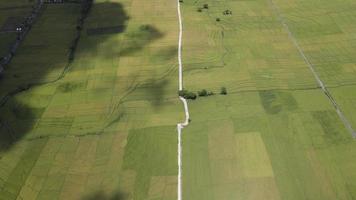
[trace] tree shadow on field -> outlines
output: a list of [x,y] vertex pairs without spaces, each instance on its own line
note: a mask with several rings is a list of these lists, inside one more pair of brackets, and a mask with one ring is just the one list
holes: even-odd
[[[35,102],[36,107],[26,105],[19,100],[15,96],[32,88],[33,87],[53,83],[62,79],[71,68],[76,58],[82,55],[90,55],[97,56],[97,51],[103,51],[97,47],[114,36],[122,33],[125,42],[118,52],[112,52],[99,54],[99,56],[105,56],[130,55],[140,50],[146,45],[164,36],[155,26],[143,24],[129,32],[126,28],[129,17],[120,3],[106,2],[102,3],[93,3],[88,16],[84,21],[84,26],[78,26],[77,24],[83,10],[82,5],[73,3],[58,5],[47,5],[44,11],[28,35],[25,41],[20,47],[12,61],[5,69],[5,73],[0,79],[0,152],[9,150],[13,145],[31,131],[39,120],[46,109],[47,104],[39,103]],[[77,89],[76,83],[68,81],[57,87],[56,93],[67,93]],[[49,81],[44,81],[48,74],[52,74],[60,72],[58,76]],[[76,49],[73,62],[71,62],[69,51]],[[50,95],[43,95],[44,99],[53,97]],[[80,30],[80,40],[75,41],[78,36]],[[32,101],[32,95],[27,96]],[[107,45],[118,45],[113,43]],[[90,66],[89,60],[88,67]]]
[[83,197],[81,200],[127,200],[129,196],[121,192],[116,192],[112,194],[108,195],[106,194],[102,191],[98,191]]

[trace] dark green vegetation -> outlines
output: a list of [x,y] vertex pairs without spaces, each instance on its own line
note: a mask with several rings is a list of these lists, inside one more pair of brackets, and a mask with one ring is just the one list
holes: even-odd
[[270,91],[260,91],[259,94],[263,107],[268,114],[277,114],[283,110],[290,111],[296,110],[298,108],[297,103],[293,96],[290,93],[286,92],[274,91],[268,90]]
[[227,89],[225,87],[221,87],[220,92],[221,95],[227,95]]
[[193,92],[186,90],[180,90],[178,93],[178,95],[186,99],[190,99],[195,100],[197,97],[197,95]]
[[203,89],[199,91],[198,92],[198,96],[207,96],[208,94],[207,90]]

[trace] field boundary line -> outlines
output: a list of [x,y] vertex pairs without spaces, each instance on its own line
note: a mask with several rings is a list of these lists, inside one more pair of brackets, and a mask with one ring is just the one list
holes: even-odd
[[[180,96],[179,95],[180,102],[181,100],[184,106],[185,117],[185,121],[177,124],[178,138],[178,157],[177,155],[178,161],[178,179],[177,198],[178,200],[182,200],[182,129],[189,124],[189,115],[188,104],[186,99]],[[179,25],[178,49],[178,53],[179,81],[179,88],[178,86],[179,91],[183,90],[183,77],[182,56],[181,58],[182,50],[182,35],[183,29],[181,13],[179,0],[177,0],[177,10]]]
[[292,32],[290,31],[289,27],[286,22],[280,11],[279,7],[272,1],[274,0],[268,0],[271,6],[273,11],[276,15],[278,19],[281,23],[287,32],[289,37],[305,62],[308,66],[317,82],[324,93],[332,104],[339,117],[343,123],[345,127],[351,134],[353,138],[356,138],[356,133],[351,124],[346,117],[337,103],[323,82],[320,78],[317,72],[314,67],[314,66],[304,53],[303,49],[300,46]]

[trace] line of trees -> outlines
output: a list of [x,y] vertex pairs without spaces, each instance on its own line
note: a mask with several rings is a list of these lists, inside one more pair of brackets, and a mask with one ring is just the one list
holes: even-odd
[[194,92],[191,92],[187,90],[180,90],[178,93],[178,95],[186,99],[190,99],[194,100],[198,97],[197,96]]
[[[178,95],[186,99],[190,99],[195,100],[199,95],[199,97],[203,97],[215,95],[215,93],[211,91],[205,90],[207,89],[203,89],[198,91],[197,92],[197,93],[191,91],[185,90],[180,90],[178,93]],[[222,95],[227,95],[227,89],[225,87],[221,87],[220,90],[219,94]]]

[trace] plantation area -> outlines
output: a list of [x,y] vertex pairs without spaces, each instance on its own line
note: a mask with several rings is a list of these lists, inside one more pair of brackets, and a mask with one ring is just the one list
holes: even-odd
[[[309,67],[308,62],[314,67],[318,74],[354,129],[356,128],[355,85],[356,76],[355,47],[356,43],[354,35],[356,14],[352,11],[356,5],[354,1],[321,1],[307,0],[297,1],[267,0],[245,1],[197,1],[185,0],[182,4],[184,27],[183,55],[185,88],[191,91],[197,91],[203,88],[218,92],[221,86],[225,86],[228,90],[227,96],[217,95],[189,102],[191,122],[184,130],[183,139],[183,199],[205,200],[236,199],[246,200],[273,199],[314,199],[356,199],[356,164],[354,159],[356,155],[356,143],[350,131],[346,129],[328,98],[320,88]],[[298,45],[308,61],[304,60],[297,47]]]
[[[10,65],[6,66],[5,72],[0,82],[0,134],[0,199],[169,199],[176,199],[177,187],[176,123],[184,118],[177,96],[177,31],[176,2],[158,0],[152,1],[130,0],[119,1],[95,0],[83,26],[78,25],[78,20],[84,12],[80,3],[46,4],[43,12],[21,45]],[[79,33],[80,39],[76,46],[75,41]]]

